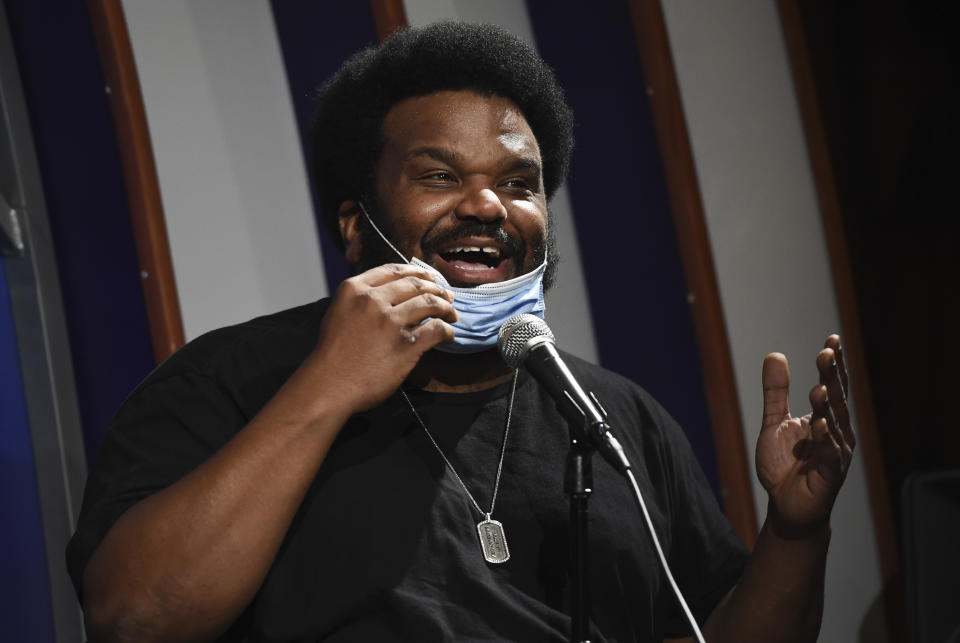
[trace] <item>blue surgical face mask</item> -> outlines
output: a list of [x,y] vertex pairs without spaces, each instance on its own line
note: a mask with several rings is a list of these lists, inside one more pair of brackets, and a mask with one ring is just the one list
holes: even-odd
[[465,354],[478,352],[496,346],[499,329],[508,318],[519,313],[530,313],[544,319],[543,277],[547,264],[546,260],[533,271],[503,282],[483,284],[468,288],[451,286],[437,270],[417,258],[408,261],[390,242],[373,222],[361,203],[360,208],[368,222],[381,238],[404,262],[426,269],[435,275],[434,281],[455,295],[453,305],[460,317],[452,325],[455,331],[455,342],[438,344],[435,348],[445,352]]

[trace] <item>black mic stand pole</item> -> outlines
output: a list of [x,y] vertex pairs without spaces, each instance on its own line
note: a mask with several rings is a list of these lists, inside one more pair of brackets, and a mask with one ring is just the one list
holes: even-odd
[[[567,422],[570,434],[570,449],[567,460],[564,487],[570,499],[570,573],[572,582],[571,603],[571,643],[589,643],[590,599],[588,588],[588,501],[592,491],[592,455],[596,446],[618,471],[625,473],[629,466],[622,449],[611,433],[605,420],[606,414],[596,397],[583,391],[557,351],[552,334],[543,323],[542,331],[527,340],[523,355],[524,363],[528,369],[556,400],[558,409]],[[509,364],[512,360],[512,349],[503,347],[504,328],[509,328],[510,319],[501,330],[501,352]],[[533,318],[534,323],[542,324],[540,320]]]
[[570,449],[568,453],[564,486],[570,501],[570,571],[572,583],[571,602],[571,615],[572,619],[570,637],[571,643],[589,643],[589,629],[590,599],[588,583],[588,501],[592,491],[592,448],[583,440],[573,436],[574,431],[571,427]]

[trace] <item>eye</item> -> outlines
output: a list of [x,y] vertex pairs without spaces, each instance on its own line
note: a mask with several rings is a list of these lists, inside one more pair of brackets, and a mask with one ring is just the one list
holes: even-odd
[[423,181],[444,182],[455,182],[456,178],[452,173],[442,170],[435,170],[423,174],[418,178]]
[[527,193],[535,192],[535,188],[528,179],[520,177],[514,177],[502,182],[501,186],[506,189],[519,192],[520,191]]

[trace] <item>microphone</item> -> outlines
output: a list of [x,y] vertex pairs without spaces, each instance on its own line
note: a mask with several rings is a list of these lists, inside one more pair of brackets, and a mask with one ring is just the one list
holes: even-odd
[[522,362],[528,370],[553,397],[562,415],[566,419],[577,438],[597,449],[612,466],[623,474],[631,467],[621,446],[612,434],[603,409],[593,394],[587,395],[561,357],[556,347],[555,338],[545,321],[530,313],[520,313],[509,318],[500,328],[498,339],[498,349],[505,363],[512,368],[517,368]]

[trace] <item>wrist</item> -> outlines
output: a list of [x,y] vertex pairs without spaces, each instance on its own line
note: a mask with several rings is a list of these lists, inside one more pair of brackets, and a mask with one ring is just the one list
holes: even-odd
[[777,508],[775,504],[771,498],[768,503],[767,517],[765,523],[766,530],[773,536],[783,541],[818,541],[829,542],[831,534],[829,515],[822,519],[814,520],[807,523],[800,523],[786,519]]
[[321,360],[312,355],[291,375],[276,397],[283,397],[288,404],[288,409],[296,415],[295,421],[311,426],[342,425],[354,414],[360,410],[355,390],[351,390],[342,377],[338,378]]

